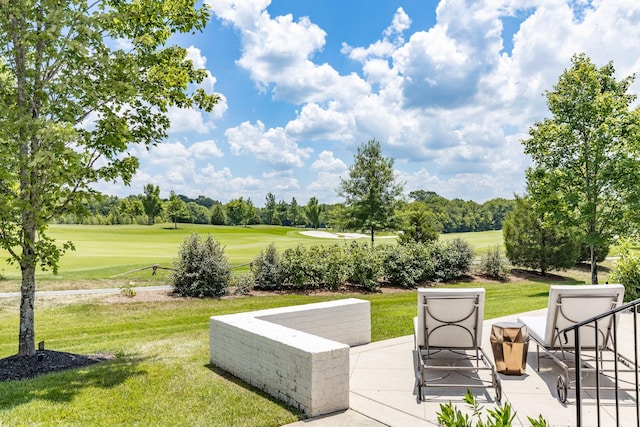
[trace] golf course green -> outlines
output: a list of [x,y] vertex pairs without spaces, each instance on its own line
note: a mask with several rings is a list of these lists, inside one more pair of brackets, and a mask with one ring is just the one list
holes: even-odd
[[[278,226],[256,225],[247,227],[179,224],[177,230],[172,223],[150,225],[51,225],[47,233],[60,245],[67,241],[73,242],[76,250],[68,252],[61,258],[58,276],[54,276],[50,271],[38,271],[38,280],[90,280],[122,277],[134,280],[144,279],[161,282],[166,275],[161,269],[155,277],[151,276],[151,269],[139,270],[156,265],[163,267],[171,267],[185,238],[193,232],[204,236],[211,235],[223,245],[231,263],[237,271],[246,270],[248,264],[272,242],[280,251],[299,245],[325,245],[344,244],[352,239],[337,238],[333,239],[314,237],[302,234],[309,229]],[[461,236],[470,243],[479,256],[489,248],[502,243],[502,231],[487,232],[451,234],[442,235],[443,240]],[[19,266],[7,264],[8,253],[0,250],[0,273],[4,279],[20,279]],[[375,244],[394,244],[395,239],[379,238]],[[368,243],[368,236],[356,240]]]

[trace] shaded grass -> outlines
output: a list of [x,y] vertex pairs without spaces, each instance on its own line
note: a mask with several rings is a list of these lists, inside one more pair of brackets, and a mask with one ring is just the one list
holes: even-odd
[[[18,382],[0,383],[0,419],[8,425],[217,425],[222,426],[235,425],[254,426],[279,425],[301,419],[300,413],[252,388],[217,372],[208,365],[208,318],[212,315],[310,302],[321,299],[298,296],[228,300],[176,299],[170,302],[157,303],[141,302],[111,303],[98,299],[92,302],[58,306],[39,310],[36,323],[37,339],[46,341],[46,347],[77,353],[109,352],[119,355],[115,360],[72,371],[57,373]],[[0,312],[0,352],[2,356],[12,354],[16,348],[17,317],[7,309]]]

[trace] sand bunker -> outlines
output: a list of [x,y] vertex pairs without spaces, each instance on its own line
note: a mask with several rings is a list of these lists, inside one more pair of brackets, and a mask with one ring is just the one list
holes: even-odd
[[313,230],[308,231],[301,231],[300,233],[307,236],[319,238],[340,239],[350,239],[367,238],[368,236],[363,234],[357,233],[340,233],[338,234],[325,231]]
[[[313,230],[307,231],[301,231],[300,233],[307,236],[319,238],[340,239],[354,239],[369,238],[370,236],[365,234],[357,233],[333,233],[325,231]],[[395,236],[378,236],[375,238],[395,238]]]

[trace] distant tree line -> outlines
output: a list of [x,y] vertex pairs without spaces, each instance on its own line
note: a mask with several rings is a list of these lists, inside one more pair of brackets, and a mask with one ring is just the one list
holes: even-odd
[[409,193],[410,198],[415,200],[404,207],[404,211],[417,212],[423,211],[426,216],[431,217],[431,221],[438,227],[440,232],[447,233],[481,231],[498,230],[502,229],[506,215],[514,209],[515,199],[494,198],[482,204],[472,201],[466,201],[457,198],[449,200],[432,191],[418,190]]
[[[169,198],[161,199],[159,187],[149,184],[144,189],[144,193],[120,198],[116,196],[103,196],[93,203],[86,205],[82,213],[66,214],[56,218],[57,223],[101,225],[136,224],[153,224],[157,222],[170,222],[177,226],[183,223],[246,226],[260,224],[317,228],[330,227],[337,230],[347,230],[353,228],[345,217],[345,204],[322,204],[314,196],[305,204],[300,205],[294,196],[290,201],[278,200],[272,192],[267,193],[262,207],[256,207],[251,199],[241,197],[224,203],[201,195],[193,198],[171,192]],[[434,233],[442,233],[496,230],[501,229],[506,214],[514,209],[515,200],[496,198],[482,204],[458,199],[449,200],[431,191],[420,190],[409,193],[409,199],[400,203],[394,225],[396,230],[404,229],[410,226],[430,230]]]

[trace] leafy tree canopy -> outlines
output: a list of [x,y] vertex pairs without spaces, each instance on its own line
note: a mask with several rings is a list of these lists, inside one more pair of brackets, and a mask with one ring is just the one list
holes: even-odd
[[197,31],[204,27],[209,17],[207,7],[197,7],[195,0],[150,0],[134,1],[100,0],[89,2],[82,0],[0,1],[0,157],[5,162],[0,172],[0,246],[10,253],[10,261],[19,263],[22,273],[19,342],[19,355],[35,355],[34,306],[36,265],[56,271],[59,258],[70,245],[56,245],[46,235],[47,223],[57,216],[80,211],[95,194],[91,184],[101,180],[130,182],[139,162],[127,152],[132,143],[148,147],[164,140],[170,124],[166,113],[170,107],[186,108],[198,107],[210,112],[220,98],[201,89],[190,90],[207,76],[207,71],[195,68],[185,48],[170,45],[169,40],[174,34]]
[[523,141],[526,153],[531,156],[534,164],[527,172],[528,189],[535,209],[552,213],[555,223],[568,227],[578,227],[582,232],[584,242],[590,249],[591,275],[592,283],[598,283],[597,270],[598,248],[608,247],[615,235],[623,235],[637,225],[637,213],[640,202],[640,111],[630,107],[636,97],[627,92],[635,76],[616,81],[614,65],[610,63],[598,69],[585,54],[572,57],[572,66],[564,71],[554,89],[546,94],[548,107],[553,116],[531,126],[529,138]]
[[349,169],[349,177],[341,180],[341,184],[337,191],[340,196],[345,198],[345,203],[350,218],[354,222],[350,225],[370,231],[372,244],[374,240],[375,231],[385,229],[393,221],[398,199],[402,193],[403,185],[396,182],[393,167],[393,159],[383,157],[380,144],[377,140],[372,139],[358,147],[353,164]]

